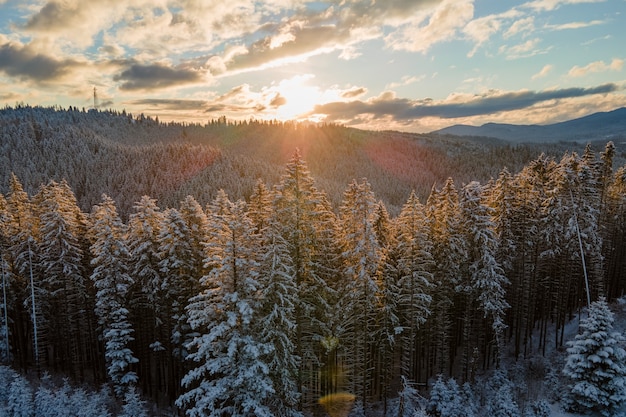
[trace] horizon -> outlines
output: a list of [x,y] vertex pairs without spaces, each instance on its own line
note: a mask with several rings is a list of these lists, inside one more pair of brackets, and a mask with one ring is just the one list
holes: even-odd
[[111,1],[107,2],[0,0],[0,105],[10,106],[20,103],[31,105],[110,109],[156,117],[163,121],[203,123],[224,116],[229,120],[262,120],[330,122],[367,130],[393,130],[424,133],[459,124],[480,126],[486,123],[551,124],[626,107],[623,46],[625,42],[623,1],[583,0],[548,0],[516,1],[514,5],[467,0],[375,2],[356,0],[350,2],[278,0],[267,1],[239,0],[228,4],[162,0]]

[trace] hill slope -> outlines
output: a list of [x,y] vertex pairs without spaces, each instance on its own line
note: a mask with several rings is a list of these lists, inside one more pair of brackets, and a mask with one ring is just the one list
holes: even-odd
[[[31,195],[48,180],[66,180],[74,191],[82,209],[88,211],[106,194],[115,200],[122,215],[130,212],[134,203],[144,195],[155,197],[163,207],[175,206],[189,194],[194,195],[203,206],[212,200],[219,189],[224,189],[232,199],[247,198],[259,178],[271,186],[277,183],[286,163],[296,149],[300,150],[320,188],[326,191],[335,208],[340,204],[344,191],[353,179],[367,178],[377,196],[384,201],[391,213],[396,213],[414,189],[424,202],[433,186],[440,187],[449,176],[460,184],[475,180],[485,182],[499,173],[504,166],[514,173],[542,152],[559,157],[567,150],[583,151],[580,144],[569,150],[561,144],[545,145],[514,145],[502,141],[437,135],[422,135],[387,131],[379,132],[363,131],[335,125],[305,125],[261,122],[239,123],[210,122],[204,125],[162,123],[142,115],[137,117],[125,113],[85,111],[34,107],[0,109],[0,193],[7,193],[10,174],[14,172]],[[601,150],[605,143],[601,141],[596,150]]]
[[602,112],[564,122],[547,125],[523,125],[488,123],[478,127],[466,125],[455,125],[430,133],[460,136],[476,136],[496,138],[512,142],[545,142],[568,141],[580,141],[585,142],[603,140],[622,140],[626,138],[626,108],[621,108],[608,112]]

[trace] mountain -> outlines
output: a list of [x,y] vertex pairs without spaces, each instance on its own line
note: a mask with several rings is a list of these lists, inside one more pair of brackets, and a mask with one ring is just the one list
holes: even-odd
[[430,133],[445,135],[483,137],[488,137],[500,139],[512,142],[554,142],[563,141],[574,142],[613,141],[626,139],[626,108],[620,108],[612,111],[596,113],[580,118],[558,123],[546,125],[524,125],[488,123],[481,126],[455,125],[435,131]]

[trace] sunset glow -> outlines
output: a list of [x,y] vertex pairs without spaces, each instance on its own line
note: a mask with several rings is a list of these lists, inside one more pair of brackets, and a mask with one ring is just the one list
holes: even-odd
[[624,0],[538,0],[507,2],[464,0],[369,1],[245,0],[230,1],[146,0],[113,0],[105,2],[74,0],[0,0],[0,105],[11,106],[17,104],[87,108],[94,107],[93,87],[97,87],[96,107],[157,116],[162,120],[203,122],[223,116],[231,120],[265,119],[322,121],[369,129],[393,129],[424,132],[459,123],[550,123],[626,106]]

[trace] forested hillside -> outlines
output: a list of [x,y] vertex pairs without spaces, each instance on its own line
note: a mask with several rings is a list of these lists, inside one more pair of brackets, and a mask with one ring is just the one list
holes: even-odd
[[[3,125],[24,129],[22,150],[10,129],[3,128],[3,154],[13,171],[0,198],[0,245],[3,283],[2,358],[18,369],[47,370],[68,375],[72,380],[111,385],[117,398],[124,399],[135,388],[163,406],[175,406],[191,415],[321,415],[322,406],[342,398],[354,402],[353,415],[371,415],[374,406],[393,416],[415,396],[414,388],[439,377],[434,393],[447,392],[481,415],[504,401],[532,407],[539,394],[498,390],[499,398],[476,398],[469,384],[454,395],[448,392],[457,383],[472,382],[485,371],[497,368],[505,353],[522,360],[565,345],[565,325],[586,303],[585,272],[588,276],[591,301],[603,296],[611,300],[623,294],[625,281],[626,173],[623,167],[614,171],[615,148],[611,142],[598,154],[589,145],[581,154],[567,153],[557,159],[541,155],[514,172],[504,169],[492,181],[459,183],[462,156],[513,158],[506,149],[473,142],[432,144],[433,139],[390,133],[365,133],[336,126],[254,125],[163,126],[156,122],[122,115],[17,108],[3,113]],[[104,182],[127,198],[150,184],[160,193],[159,180],[171,184],[171,195],[204,187],[204,205],[191,193],[174,205],[161,205],[149,193],[136,199],[123,217],[114,198],[104,195],[88,211],[80,206],[72,185],[78,175],[82,194]],[[371,184],[419,183],[410,167],[428,172],[431,188],[426,198],[407,190],[397,213],[392,215]],[[336,205],[309,168],[304,153],[316,160],[328,186],[333,173],[358,172],[365,154],[380,177],[347,181]],[[238,188],[234,197],[206,179],[233,185],[259,167],[274,168],[285,152],[291,154],[268,184],[262,175],[248,190]],[[32,193],[25,192],[19,173],[31,178],[47,179]],[[128,126],[119,140],[104,139],[103,133],[122,124]],[[235,173],[212,169],[225,160],[242,162]],[[433,395],[428,406],[434,416],[446,399]],[[548,376],[561,371],[544,364],[542,383],[555,385]],[[81,143],[85,150],[68,158],[61,149]],[[511,376],[500,372],[498,387],[509,386]],[[42,113],[28,124],[25,117],[6,116]],[[288,142],[276,132],[291,132],[294,143]],[[263,161],[248,167],[252,154],[258,154]],[[259,132],[254,143],[243,132]],[[115,167],[116,158],[125,158],[127,165]],[[50,122],[59,117],[68,118],[65,124]],[[439,183],[447,168],[452,177]],[[76,159],[73,169],[61,164]],[[174,141],[165,133],[179,131]],[[145,145],[152,134],[157,144]],[[384,199],[397,202],[399,194]]]
[[[566,325],[588,302],[606,297],[610,302],[623,294],[626,284],[626,170],[613,143],[565,153],[558,144],[544,149],[531,145],[510,146],[480,138],[455,138],[387,132],[365,132],[333,125],[320,126],[262,122],[230,123],[222,118],[203,125],[169,124],[121,113],[20,107],[1,111],[0,261],[3,282],[0,357],[16,369],[37,374],[67,375],[73,383],[107,384],[120,403],[93,395],[88,401],[101,412],[138,406],[137,390],[163,409],[190,415],[324,416],[322,408],[345,401],[353,405],[351,415],[413,415],[412,406],[434,415],[447,415],[443,404],[454,404],[469,415],[496,415],[501,404],[529,415],[544,415],[546,393],[561,389],[561,365],[534,359],[567,346]],[[5,410],[55,389],[46,381],[35,389],[11,373],[14,383],[0,394],[0,411]],[[513,375],[502,369],[484,380],[505,358],[517,360],[520,366]],[[524,374],[546,389],[522,389]],[[430,401],[420,401],[416,386],[424,396],[430,390]]]
[[[367,132],[335,125],[313,125],[263,121],[231,122],[223,118],[202,124],[163,123],[148,117],[120,112],[19,106],[0,110],[0,192],[7,193],[12,172],[19,178],[27,192],[32,194],[48,180],[67,181],[74,192],[80,208],[88,212],[104,192],[114,199],[122,218],[126,219],[134,203],[147,194],[164,207],[175,207],[188,195],[193,195],[203,207],[214,199],[218,190],[223,189],[234,199],[249,199],[258,178],[270,186],[277,183],[282,169],[296,149],[300,150],[320,188],[325,190],[334,209],[338,209],[345,187],[352,179],[367,178],[378,198],[384,201],[390,213],[397,215],[407,196],[413,189],[423,201],[427,198],[433,186],[441,187],[449,176],[458,184],[465,184],[475,180],[484,183],[497,176],[504,166],[514,173],[542,153],[559,159],[567,151],[583,152],[585,145],[567,144],[507,144],[493,139],[411,134],[396,132]],[[623,164],[622,152],[617,151],[616,166]],[[601,152],[603,143],[592,144],[595,152]]]

